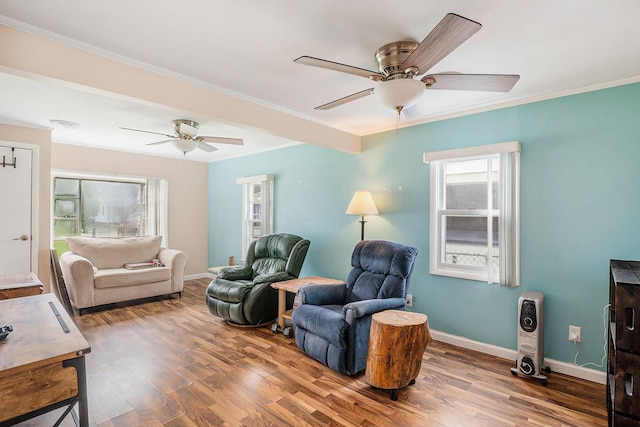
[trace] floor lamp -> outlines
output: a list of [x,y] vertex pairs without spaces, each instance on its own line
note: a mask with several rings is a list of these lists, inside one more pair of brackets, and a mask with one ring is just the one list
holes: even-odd
[[366,191],[356,191],[349,204],[346,211],[346,214],[354,214],[362,216],[359,222],[361,223],[361,240],[364,240],[365,215],[377,215],[379,214],[372,196],[370,192]]

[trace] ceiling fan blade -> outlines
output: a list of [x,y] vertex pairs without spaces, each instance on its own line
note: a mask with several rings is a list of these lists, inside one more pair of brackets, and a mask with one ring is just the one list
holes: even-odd
[[209,136],[202,136],[195,138],[197,141],[202,142],[219,143],[223,144],[240,145],[244,144],[242,139],[236,138],[219,137]]
[[372,87],[368,89],[364,90],[347,96],[331,102],[322,105],[314,108],[317,110],[327,110],[344,104],[364,97],[373,94],[374,90]]
[[197,148],[207,152],[213,152],[218,150],[219,149],[206,143],[202,141],[199,141]]
[[509,92],[520,78],[520,75],[486,74],[435,74],[426,76],[421,80],[427,84],[426,80],[434,79],[435,83],[431,86],[427,86],[427,89],[452,90],[486,91],[501,92]]
[[162,133],[155,132],[143,130],[136,129],[123,127],[120,127],[120,129],[133,131],[147,133],[165,136],[171,138],[177,137],[174,135],[170,135]]
[[171,139],[167,140],[165,140],[149,143],[145,144],[146,146],[157,145],[163,144],[166,143],[171,142]]
[[371,79],[376,81],[381,79],[385,76],[377,72],[352,66],[309,56],[302,56],[294,60],[294,62],[305,65],[314,66],[331,70],[355,75]]
[[436,64],[479,30],[481,29],[481,24],[458,15],[449,12],[440,22],[427,36],[409,56],[404,62],[401,67],[403,70],[413,66],[418,68],[418,74],[424,74]]

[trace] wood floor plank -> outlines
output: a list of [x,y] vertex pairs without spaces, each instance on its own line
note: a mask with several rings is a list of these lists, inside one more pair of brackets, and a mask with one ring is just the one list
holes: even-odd
[[[391,401],[389,391],[374,389],[366,383],[364,375],[349,377],[333,372],[299,350],[292,339],[271,332],[269,326],[257,328],[236,328],[210,314],[204,302],[204,294],[209,279],[186,281],[182,297],[161,297],[93,309],[73,319],[93,349],[87,357],[90,420],[92,427],[131,426],[208,427],[279,426],[384,427],[393,425],[429,427],[476,426],[560,426],[607,426],[605,386],[551,372],[547,387],[509,373],[514,362],[437,342],[428,345],[416,384],[400,390],[398,401]],[[50,415],[44,415],[19,426],[50,426],[56,420]],[[61,427],[74,425],[68,419]]]
[[197,382],[183,388],[169,393],[168,397],[182,410],[183,414],[173,421],[165,424],[168,425],[188,425],[209,426],[224,425],[224,420],[217,415],[210,407],[211,405],[207,403],[215,400],[215,394],[207,386]]

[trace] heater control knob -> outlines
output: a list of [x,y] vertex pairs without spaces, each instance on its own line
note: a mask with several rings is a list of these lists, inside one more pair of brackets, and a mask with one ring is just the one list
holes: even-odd
[[520,317],[520,325],[522,329],[526,332],[531,332],[535,331],[537,327],[537,323],[535,302],[532,300],[523,300]]

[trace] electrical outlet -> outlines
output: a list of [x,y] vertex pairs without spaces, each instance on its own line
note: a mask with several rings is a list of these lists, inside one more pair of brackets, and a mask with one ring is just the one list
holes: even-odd
[[409,293],[406,297],[406,306],[408,307],[412,307],[413,303],[413,296],[410,294]]
[[569,328],[569,341],[576,342],[581,342],[581,327],[577,326],[570,325]]

